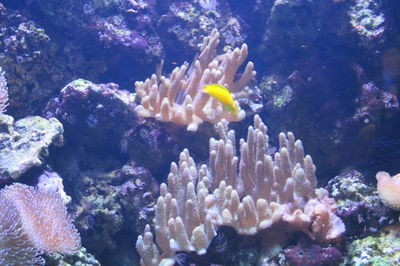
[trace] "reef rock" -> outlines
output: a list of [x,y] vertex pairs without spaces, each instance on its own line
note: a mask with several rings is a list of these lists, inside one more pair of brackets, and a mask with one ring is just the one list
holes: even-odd
[[84,54],[81,47],[68,41],[61,43],[57,43],[54,37],[42,26],[40,22],[29,19],[30,16],[20,10],[8,9],[0,3],[0,65],[4,70],[8,85],[10,106],[8,108],[8,112],[18,119],[33,114],[39,114],[41,110],[57,89],[78,76],[84,76],[88,78],[97,78],[105,69],[104,64],[100,62],[99,57],[95,58],[84,58]]
[[95,146],[99,143],[112,144],[109,146],[117,146],[120,139],[123,133],[132,122],[135,116],[133,109],[136,106],[134,94],[124,90],[119,90],[119,86],[113,83],[103,84],[95,84],[82,78],[69,83],[61,90],[60,95],[49,102],[44,112],[45,118],[56,117],[64,124],[67,138],[71,140],[85,143],[86,145]]
[[375,188],[370,186],[365,182],[365,178],[360,172],[353,170],[340,174],[329,181],[327,188],[330,193],[336,200],[338,207],[336,214],[344,221],[347,229],[345,235],[347,235],[350,239],[356,237],[363,237],[369,234],[376,232],[385,226],[394,222],[396,218],[395,212],[388,207],[384,206],[379,197],[375,192],[374,194]]
[[400,244],[399,231],[399,226],[392,226],[386,228],[380,232],[379,236],[369,236],[365,238],[356,240],[351,243],[348,247],[349,252],[346,259],[346,265],[398,265],[400,260],[400,252],[399,248]]
[[83,247],[81,247],[78,252],[75,253],[71,255],[64,255],[57,253],[51,254],[47,256],[46,257],[46,265],[53,266],[63,266],[84,265],[97,266],[101,266],[100,262],[91,254]]
[[330,265],[339,265],[343,260],[341,253],[334,247],[322,247],[309,241],[303,239],[299,241],[298,245],[292,248],[289,248],[284,251],[285,256],[289,265],[292,266],[300,266],[305,265],[309,266]]
[[[48,156],[48,148],[51,144],[62,145],[63,141],[63,126],[57,119],[53,118],[48,120],[38,116],[33,116],[21,119],[14,123],[6,126],[7,130],[0,132],[0,182],[6,182],[12,179],[16,179],[33,167],[40,166],[43,162],[43,157]],[[5,120],[12,121],[9,116],[1,115],[0,122]]]

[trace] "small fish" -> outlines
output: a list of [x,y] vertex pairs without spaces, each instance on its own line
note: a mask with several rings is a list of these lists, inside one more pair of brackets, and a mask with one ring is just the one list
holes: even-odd
[[209,84],[211,85],[206,85],[202,88],[204,92],[209,94],[222,103],[224,108],[231,113],[235,115],[238,113],[238,108],[233,99],[228,89],[218,84]]

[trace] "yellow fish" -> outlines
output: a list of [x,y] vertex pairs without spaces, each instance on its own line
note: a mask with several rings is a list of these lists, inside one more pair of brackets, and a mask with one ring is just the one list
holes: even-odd
[[209,94],[222,103],[224,108],[231,113],[235,115],[238,113],[238,108],[233,99],[228,89],[221,85],[217,84],[209,84],[211,85],[206,85],[202,88],[204,92]]

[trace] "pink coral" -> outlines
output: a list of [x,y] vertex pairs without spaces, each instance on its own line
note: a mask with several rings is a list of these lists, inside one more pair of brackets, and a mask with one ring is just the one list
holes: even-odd
[[7,199],[1,196],[0,203],[0,265],[40,265],[44,264],[44,260],[39,257],[40,253],[37,249],[33,248],[28,236],[23,230],[22,225],[21,218],[15,210],[15,206]]
[[[43,251],[48,253],[53,252],[72,253],[78,250],[80,246],[80,236],[69,218],[65,207],[60,196],[57,192],[49,191],[42,191],[26,185],[16,183],[1,190],[0,197],[1,205],[6,207],[8,216],[0,220],[2,223],[0,227],[0,247],[10,245],[9,241],[15,241],[15,243],[23,243],[27,254],[13,254],[11,249],[8,255],[8,259],[12,259],[19,260],[19,257],[29,256],[33,261],[38,252]],[[14,224],[10,228],[11,232],[4,230],[4,226],[11,222]],[[4,238],[3,236],[8,234],[13,236],[14,240],[9,237]],[[8,263],[16,263],[16,261],[8,261]],[[6,259],[0,257],[0,261]]]
[[377,189],[380,197],[384,204],[394,209],[399,210],[400,208],[400,174],[394,175],[396,176],[391,177],[389,173],[381,171],[383,172],[377,172],[376,177],[378,182],[377,185]]

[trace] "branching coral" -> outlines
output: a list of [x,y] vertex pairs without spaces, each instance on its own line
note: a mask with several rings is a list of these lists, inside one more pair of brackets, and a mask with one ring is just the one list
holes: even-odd
[[184,150],[180,156],[179,165],[172,163],[167,185],[163,183],[160,187],[160,196],[155,207],[155,240],[163,253],[159,254],[152,240],[152,234],[148,226],[144,235],[138,238],[137,247],[144,265],[156,265],[162,258],[171,259],[176,251],[193,251],[203,255],[216,233],[216,228],[221,225],[231,226],[242,234],[254,234],[263,229],[267,229],[278,222],[286,225],[288,231],[303,231],[317,241],[329,241],[338,238],[344,230],[344,226],[340,219],[335,215],[336,205],[333,199],[329,198],[325,190],[316,188],[315,166],[310,155],[305,156],[301,140],[295,140],[293,133],[279,135],[280,150],[273,157],[268,154],[268,141],[267,128],[258,116],[254,117],[254,127],[249,126],[247,140],[240,139],[240,159],[236,155],[234,131],[227,131],[226,124],[220,122],[217,126],[221,140],[210,139],[210,166],[203,165],[197,168],[194,161],[190,156],[188,150]]
[[32,265],[43,264],[43,260],[36,256],[42,252],[50,252],[72,253],[78,250],[80,246],[80,238],[78,233],[72,224],[67,214],[66,209],[59,194],[54,191],[46,191],[38,190],[32,187],[20,184],[14,184],[1,190],[0,195],[0,205],[1,209],[0,220],[0,259],[1,265]]
[[222,55],[217,55],[216,48],[219,42],[219,33],[214,29],[210,36],[204,39],[200,54],[193,64],[189,67],[188,63],[185,63],[180,67],[175,68],[169,77],[159,77],[155,74],[144,82],[136,82],[135,85],[137,94],[141,97],[141,105],[137,106],[135,110],[140,116],[147,117],[155,117],[157,120],[171,122],[182,125],[187,125],[188,131],[196,131],[198,127],[204,120],[215,124],[223,119],[230,121],[238,121],[243,119],[245,114],[243,110],[239,110],[238,114],[232,114],[225,110],[220,102],[201,91],[204,85],[216,83],[227,87],[236,99],[247,95],[245,87],[255,74],[253,63],[249,62],[240,78],[235,81],[235,76],[239,68],[246,58],[248,52],[246,43],[241,48],[237,48]]

